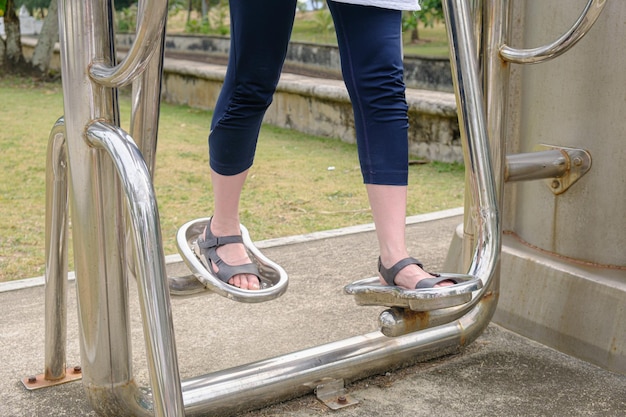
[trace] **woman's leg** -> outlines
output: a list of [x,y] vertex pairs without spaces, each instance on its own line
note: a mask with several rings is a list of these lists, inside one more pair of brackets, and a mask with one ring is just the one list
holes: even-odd
[[[214,211],[211,223],[211,231],[216,236],[240,235],[239,200],[248,171],[253,162],[259,132],[265,112],[271,102],[281,72],[294,19],[296,0],[270,0],[258,1],[230,0],[231,20],[231,46],[226,77],[216,105],[209,137],[210,164],[214,198]],[[251,262],[242,244],[228,244],[217,248],[217,254],[229,265],[240,265]],[[245,289],[259,289],[259,279],[253,275],[239,274],[229,280],[230,284]]]
[[[401,186],[366,184],[366,187],[374,221],[379,245],[381,263],[389,269],[399,261],[410,256],[406,250],[405,234],[407,187]],[[434,277],[413,263],[402,269],[396,276],[394,281],[397,286],[408,289],[414,289],[420,280]],[[451,285],[453,282],[445,281],[435,286],[442,286]],[[386,282],[381,278],[381,284]]]
[[[390,268],[400,260],[409,256],[406,248],[405,233],[408,169],[408,121],[403,74],[401,26],[401,11],[337,3],[329,1],[329,7],[333,15],[341,55],[343,76],[353,105],[359,157],[378,238],[381,261],[384,267]],[[402,269],[395,278],[395,285],[412,290],[421,279],[433,277],[413,263]],[[451,285],[449,281],[439,285]]]

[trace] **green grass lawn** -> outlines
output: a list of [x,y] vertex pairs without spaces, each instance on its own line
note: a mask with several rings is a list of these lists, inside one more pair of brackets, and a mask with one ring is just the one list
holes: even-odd
[[[435,57],[447,57],[449,53],[448,48],[448,43],[445,28],[442,22],[441,24],[437,24],[433,27],[427,27],[419,26],[419,35],[420,39],[414,43],[410,43],[410,35],[408,32],[404,34],[404,51],[405,55],[411,55]],[[316,19],[297,19],[294,25],[291,41],[328,44],[336,45],[337,43],[332,23],[327,23],[331,26],[321,25]]]
[[[291,37],[291,41],[337,45],[332,19],[328,11],[321,10],[312,12],[297,12]],[[420,22],[418,26],[419,41],[411,43],[410,32],[404,33],[404,49],[405,55],[412,55],[434,57],[448,57],[448,42],[444,22],[439,22],[430,27],[426,27]],[[217,17],[218,12],[214,11],[209,25],[204,27],[205,34],[222,35],[224,30],[228,31],[228,25],[227,14]],[[168,33],[184,33],[187,14],[181,12],[168,16]],[[192,18],[199,22],[199,17],[192,14]]]
[[[355,146],[333,139],[316,137],[265,125],[262,130],[256,158],[242,197],[242,222],[247,226],[255,240],[300,234],[371,222],[368,204],[359,169]],[[44,269],[44,235],[46,150],[49,133],[54,123],[64,113],[60,83],[38,84],[23,79],[5,78],[0,81],[0,214],[0,282],[43,275]],[[208,168],[207,141],[211,113],[193,108],[162,104],[155,181],[166,255],[176,253],[175,234],[179,227],[189,220],[211,215],[212,199]],[[463,168],[458,165],[432,163],[411,166],[408,213],[412,215],[461,206],[463,202]],[[126,128],[130,112],[130,103],[127,97],[121,97],[121,111]]]

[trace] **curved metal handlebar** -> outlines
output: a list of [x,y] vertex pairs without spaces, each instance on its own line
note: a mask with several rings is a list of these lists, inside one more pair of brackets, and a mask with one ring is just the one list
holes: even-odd
[[505,45],[500,48],[500,54],[504,60],[514,63],[540,63],[556,57],[566,52],[580,40],[581,40],[594,24],[604,8],[606,4],[607,0],[589,0],[585,8],[580,16],[573,26],[564,34],[553,43],[540,47],[528,49],[517,49]]
[[140,11],[137,15],[142,17],[138,24],[135,40],[126,57],[117,65],[113,67],[108,66],[102,63],[94,63],[90,69],[90,77],[98,83],[107,87],[121,87],[129,84],[138,75],[142,73],[148,64],[151,56],[157,48],[157,44],[163,41],[161,36],[164,30],[167,16],[167,0],[154,0],[148,7],[143,7],[140,3]]

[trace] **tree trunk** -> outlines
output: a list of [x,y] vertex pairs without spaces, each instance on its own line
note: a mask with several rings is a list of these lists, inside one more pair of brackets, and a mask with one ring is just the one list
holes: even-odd
[[207,2],[207,0],[202,0],[202,21],[207,21],[208,19],[208,14],[209,8]]
[[6,12],[4,18],[6,38],[5,51],[6,58],[5,59],[5,65],[9,65],[17,67],[23,65],[25,61],[23,55],[22,50],[19,18],[15,12],[14,7],[15,7],[14,0],[7,0],[6,7]]
[[34,70],[44,75],[47,75],[51,59],[53,55],[55,43],[57,42],[59,29],[57,0],[52,0],[48,8],[48,13],[45,18],[43,23],[42,30],[38,38],[37,44],[34,50],[31,63]]
[[419,34],[418,30],[417,25],[416,26],[411,32],[411,43],[417,43],[419,40]]
[[5,71],[6,51],[5,42],[1,37],[0,40],[0,75],[2,75]]

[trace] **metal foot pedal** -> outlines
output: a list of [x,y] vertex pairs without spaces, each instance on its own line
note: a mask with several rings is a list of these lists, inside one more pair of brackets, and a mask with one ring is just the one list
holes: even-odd
[[447,277],[455,279],[459,284],[443,287],[414,290],[407,290],[399,287],[380,284],[378,276],[357,281],[344,287],[344,292],[355,297],[357,305],[371,305],[407,308],[414,311],[428,311],[446,308],[464,304],[472,300],[472,292],[482,288],[482,281],[476,276],[462,274],[442,273],[441,277]]
[[177,244],[179,252],[185,263],[192,273],[204,286],[217,294],[236,301],[248,303],[254,303],[267,301],[277,298],[287,290],[288,278],[283,268],[263,255],[254,245],[246,228],[241,224],[242,238],[251,260],[257,265],[260,273],[261,288],[257,290],[246,290],[235,287],[223,282],[209,273],[194,251],[194,246],[198,237],[209,222],[210,218],[202,218],[188,222],[180,228],[177,234]]

